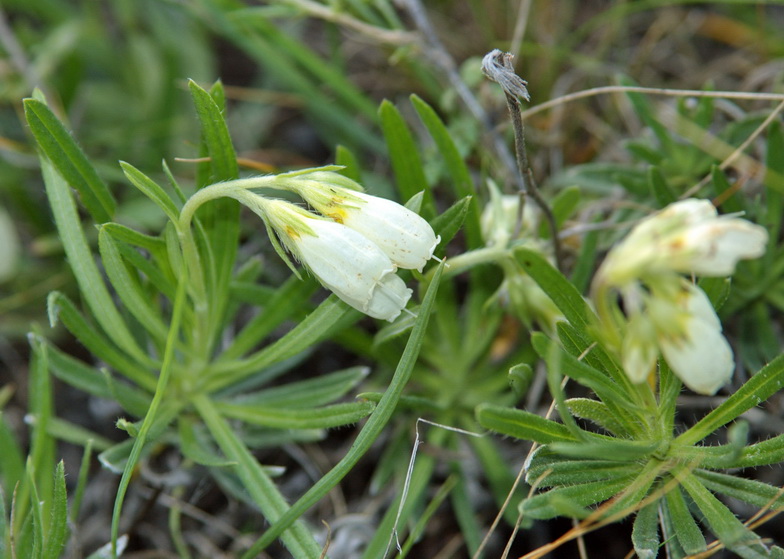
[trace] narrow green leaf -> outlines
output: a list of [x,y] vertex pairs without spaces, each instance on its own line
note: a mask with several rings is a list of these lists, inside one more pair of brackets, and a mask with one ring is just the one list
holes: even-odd
[[420,191],[426,191],[422,215],[427,219],[432,218],[434,213],[432,195],[424,173],[423,167],[419,154],[419,150],[409,129],[398,109],[390,101],[384,100],[379,107],[379,114],[382,130],[386,141],[398,191],[402,200],[408,200]]
[[[118,401],[116,392],[107,380],[107,373],[102,372],[64,353],[57,348],[47,343],[47,353],[52,374],[61,380],[89,394],[102,398],[116,400],[129,411],[135,414],[144,413],[149,404],[149,398],[145,393],[134,387],[124,383],[121,389],[123,395]],[[129,401],[133,405],[126,407]]]
[[361,182],[361,176],[359,164],[353,152],[346,147],[341,145],[336,146],[335,160],[335,164],[343,168],[338,172],[360,184]]
[[659,367],[659,394],[658,419],[657,424],[659,428],[659,436],[663,439],[667,439],[671,438],[675,427],[675,419],[677,411],[677,399],[682,389],[682,383],[679,378],[675,375],[664,360],[660,360]]
[[[483,527],[479,526],[478,516],[475,512],[476,506],[473,499],[469,494],[468,488],[469,480],[473,479],[470,474],[460,471],[458,481],[454,489],[451,494],[450,502],[462,536],[465,540],[467,549],[471,557],[476,557],[483,558],[485,555],[476,555],[483,537]],[[515,509],[515,503],[510,503],[511,508]],[[459,464],[455,464],[455,468],[460,467]]]
[[556,325],[559,339],[565,350],[575,358],[596,370],[605,372],[619,386],[623,386],[626,393],[634,393],[634,387],[623,369],[601,346],[595,343],[567,322],[559,321]]
[[413,546],[421,537],[429,523],[445,499],[452,491],[457,481],[457,476],[453,473],[447,479],[438,489],[433,497],[422,512],[417,519],[401,549],[398,556],[402,559],[408,556]]
[[526,411],[487,403],[478,405],[475,412],[477,420],[481,426],[507,436],[511,436],[523,440],[529,440],[541,444],[546,444],[558,441],[567,442],[572,442],[577,440],[571,432],[563,425]]
[[[97,458],[103,467],[107,469],[113,473],[118,475],[122,474],[127,465],[129,457],[134,445],[134,439],[130,438],[121,442],[98,454]],[[150,448],[148,447],[142,451],[142,456],[148,455]]]
[[698,282],[698,286],[705,292],[715,310],[720,310],[723,305],[726,301],[730,294],[732,281],[730,277],[701,277]]
[[696,424],[676,438],[674,442],[680,445],[693,445],[714,432],[724,425],[732,421],[748,410],[762,403],[784,386],[784,355],[780,355],[753,376],[742,386]]
[[219,467],[232,466],[237,464],[235,461],[229,460],[218,454],[216,450],[212,448],[204,438],[197,433],[197,428],[193,420],[184,415],[178,418],[178,435],[180,448],[186,457],[201,465],[209,467]]
[[308,490],[256,543],[243,557],[247,559],[254,557],[277,537],[297,518],[329,492],[353,467],[369,449],[385,427],[394,412],[401,395],[409,380],[423,343],[430,315],[433,309],[444,266],[443,262],[438,267],[426,292],[412,331],[389,386],[374,411],[368,419],[346,455],[325,475]]
[[530,275],[555,304],[571,324],[581,332],[585,332],[591,319],[594,315],[581,295],[574,286],[543,257],[540,252],[521,247],[514,250],[514,257],[526,273]]
[[227,362],[238,358],[258,344],[276,328],[280,326],[283,322],[308,304],[311,296],[318,287],[317,281],[309,277],[303,280],[291,276],[285,283],[275,290],[273,297],[266,302],[262,311],[247,323],[232,341],[230,346],[221,354],[220,361]]
[[[1,484],[0,486],[0,557],[12,557],[11,543],[10,536],[11,531],[10,524],[6,508],[6,496]],[[2,443],[2,432],[5,428],[4,423],[0,423],[0,443]],[[2,462],[0,458],[0,473],[2,473]]]
[[477,200],[477,193],[469,170],[453,139],[452,135],[434,109],[417,95],[411,95],[410,99],[420,119],[427,129],[438,149],[444,161],[445,167],[452,180],[451,185],[458,198],[470,199],[465,228],[469,248],[479,248],[483,246],[480,222],[480,210]]
[[212,171],[211,182],[238,179],[238,167],[228,128],[225,122],[222,109],[216,101],[215,96],[222,97],[222,87],[215,88],[212,95],[191,80],[188,84],[201,126],[202,134],[210,160],[210,164]]
[[3,485],[0,485],[0,490],[4,486],[11,488],[16,486],[23,479],[24,473],[24,453],[12,430],[6,421],[4,415],[0,411],[0,446],[3,450],[0,454],[0,477],[2,477]]
[[576,420],[570,413],[566,401],[563,382],[564,374],[562,368],[562,361],[565,357],[567,360],[570,356],[561,350],[558,344],[554,341],[543,335],[540,337],[542,353],[540,355],[547,364],[546,371],[546,378],[550,393],[556,405],[556,410],[563,424],[572,434],[578,440],[583,439],[583,431],[577,424]]
[[[193,403],[219,446],[227,458],[237,463],[235,467],[245,489],[268,521],[274,523],[292,511],[266,471],[261,466],[207,397],[203,395],[197,395],[194,399]],[[297,559],[315,559],[321,554],[321,547],[314,539],[309,530],[300,522],[295,522],[301,513],[294,516],[291,523],[282,533],[281,538],[291,554]]]
[[632,541],[636,555],[640,559],[655,559],[658,555],[660,543],[658,524],[658,502],[653,502],[643,507],[638,511],[634,521],[632,532]]
[[[434,481],[433,476],[437,460],[434,454],[428,453],[420,453],[416,459],[409,477],[408,491],[402,504],[403,494],[402,489],[391,503],[385,515],[375,528],[375,533],[362,554],[362,559],[375,559],[384,556],[385,550],[389,549],[393,538],[395,527],[399,531],[403,529],[410,520],[421,508]],[[449,435],[448,431],[436,428],[428,438],[428,444],[436,448],[443,447]],[[409,455],[411,451],[411,441],[408,435],[400,438],[403,445],[405,455]],[[392,454],[387,462],[399,467],[406,462],[394,459]]]
[[115,202],[110,192],[71,135],[44,102],[34,99],[24,99],[25,116],[31,131],[43,153],[66,182],[78,191],[85,207],[96,223],[103,223],[111,220],[115,210]]
[[167,250],[163,242],[150,252],[153,260],[150,260],[125,239],[130,237],[123,232],[118,236],[116,227],[110,227],[117,224],[110,223],[101,226],[101,230],[117,241],[116,246],[122,258],[132,269],[136,269],[145,288],[149,284],[170,300],[174,299],[176,292],[176,282],[174,272],[169,265]]
[[553,489],[525,500],[521,503],[520,510],[524,517],[531,519],[547,519],[559,516],[571,516],[579,518],[587,516],[589,512],[583,508],[606,500],[621,492],[635,478],[626,476],[611,479],[585,483]]
[[[54,406],[48,348],[38,333],[30,333],[29,340],[32,350],[32,355],[29,372],[29,380],[28,393],[30,400],[28,406],[29,413],[37,419],[31,429],[30,446],[28,453],[28,474],[31,470],[37,474],[34,480],[35,489],[43,495],[49,495],[52,491],[53,479],[49,474],[55,467],[55,442],[48,432],[49,425],[54,416]],[[48,502],[42,505],[42,514],[48,511],[52,503]],[[38,507],[37,501],[32,507]],[[39,527],[43,530],[42,522]]]
[[43,550],[43,557],[46,559],[59,559],[68,537],[68,525],[67,494],[65,482],[64,462],[61,460],[57,465],[54,477],[54,490],[52,494],[52,504],[49,523],[47,527]]
[[102,225],[101,229],[106,231],[115,239],[143,249],[149,252],[159,254],[165,254],[166,250],[166,246],[164,241],[161,237],[148,235],[144,234],[119,223],[109,222]]
[[[682,486],[690,496],[703,515],[711,530],[724,545],[729,550],[734,552],[744,559],[761,559],[770,557],[769,552],[762,543],[760,537],[750,530],[720,501],[708,490],[694,474],[689,474],[679,479]],[[682,527],[676,524],[677,530]]]
[[282,429],[326,429],[355,423],[369,415],[376,406],[369,402],[345,403],[332,405],[311,409],[306,408],[288,409],[277,407],[263,407],[255,405],[245,405],[217,402],[215,408],[228,418],[237,419],[252,424],[266,427]]
[[82,295],[90,308],[95,318],[109,337],[120,347],[141,363],[150,364],[151,360],[136,342],[118,311],[94,261],[93,256],[82,229],[74,201],[68,185],[46,159],[42,159],[41,162],[46,190],[58,230],[70,265],[73,270]]
[[[600,229],[595,229],[589,231],[584,235],[577,260],[572,269],[570,281],[579,293],[586,293],[596,266],[598,244]],[[598,217],[594,220],[597,222],[602,218]]]
[[723,200],[720,208],[726,213],[745,212],[745,205],[742,198],[738,196],[728,196],[728,193],[733,192],[733,188],[724,172],[719,166],[714,164],[711,168],[711,175],[712,187],[716,197]]
[[142,387],[152,392],[155,386],[155,378],[149,370],[129,358],[110,341],[103,337],[101,333],[82,316],[71,301],[64,294],[57,292],[51,292],[48,297],[47,302],[50,323],[53,327],[59,319],[71,333],[97,358],[102,360],[114,369]]
[[656,200],[659,207],[664,207],[678,200],[675,194],[667,183],[660,169],[654,165],[648,168],[648,184],[652,194]]
[[567,456],[579,458],[616,460],[621,461],[646,460],[654,453],[665,445],[658,441],[652,442],[624,439],[588,433],[588,441],[582,442],[554,442],[551,446],[552,450]]
[[127,309],[139,322],[146,330],[160,342],[166,339],[167,327],[159,313],[150,303],[150,296],[140,288],[137,280],[133,279],[121,257],[115,240],[101,228],[99,232],[99,248],[104,268],[115,290]]
[[288,383],[284,385],[267,388],[258,392],[237,396],[229,403],[249,406],[263,406],[279,408],[303,408],[320,406],[334,401],[344,396],[368,375],[369,371],[367,367],[358,366],[335,372],[310,379]]
[[532,335],[531,340],[534,348],[542,359],[546,360],[550,368],[556,364],[552,361],[557,358],[559,368],[564,375],[573,379],[594,391],[605,404],[609,406],[616,416],[623,417],[628,414],[619,415],[622,409],[629,411],[638,411],[634,403],[629,401],[623,390],[605,373],[594,368],[561,349],[551,350],[552,341],[543,334],[537,332]]
[[69,523],[76,524],[79,517],[81,506],[88,480],[88,474],[90,470],[92,454],[92,442],[88,441],[84,448],[76,486],[73,496],[69,518]]
[[209,372],[209,378],[205,378],[211,392],[231,385],[250,375],[257,373],[261,370],[289,358],[328,337],[341,328],[358,319],[359,312],[350,307],[333,294],[296,326],[279,340],[245,359],[217,363]]
[[706,542],[701,530],[697,524],[684,498],[681,488],[677,486],[666,494],[666,503],[672,523],[677,527],[676,536],[680,545],[685,552],[689,554],[694,554],[702,552],[706,549]]
[[[769,234],[771,246],[775,246],[778,239],[782,224],[782,216],[784,212],[784,171],[784,131],[778,121],[773,121],[769,127],[767,136],[766,157],[765,163],[766,175],[763,182],[766,186],[764,224]],[[776,251],[769,250],[765,258],[771,261]]]
[[784,493],[781,488],[772,486],[766,483],[733,475],[703,470],[695,470],[695,474],[706,487],[712,491],[746,502],[760,508],[764,507],[768,510],[780,510],[784,508]]
[[119,161],[125,175],[131,183],[158,206],[169,218],[173,222],[177,222],[179,215],[179,209],[173,199],[166,193],[164,189],[143,173],[128,163]]
[[526,476],[527,483],[534,484],[538,487],[545,488],[570,485],[614,479],[621,476],[630,477],[636,476],[640,470],[640,466],[633,462],[624,462],[596,459],[578,459],[564,456],[552,450],[548,445],[537,449],[533,454],[527,469]]
[[[675,148],[674,144],[669,131],[658,119],[655,115],[653,109],[648,100],[643,94],[636,92],[627,92],[626,94],[631,102],[634,109],[637,114],[646,125],[649,126],[659,141],[664,151],[668,153],[672,154]],[[637,84],[633,80],[627,77],[623,77],[620,81],[621,85],[627,85],[632,86]]]
[[602,428],[617,436],[630,438],[631,434],[621,420],[614,414],[610,410],[607,405],[600,401],[587,398],[572,398],[565,401],[571,413],[578,418],[590,421]]
[[[221,331],[228,299],[229,285],[235,264],[239,237],[239,220],[240,204],[235,200],[226,198],[210,201],[199,213],[198,226],[203,227],[207,240],[207,248],[211,254],[204,266],[209,294],[209,323],[213,325],[211,346]],[[217,81],[209,93],[190,80],[189,87],[201,126],[202,139],[209,161],[209,171],[205,184],[236,179],[239,174],[236,155],[224,117],[224,96],[221,84]],[[205,347],[203,351],[208,354],[211,347]]]
[[[30,506],[29,517],[26,519],[31,522],[32,528],[31,540],[32,542],[32,548],[28,556],[34,559],[40,559],[43,557],[44,535],[44,518],[45,514],[44,507],[46,503],[42,500],[36,483],[36,469],[30,456],[26,463],[26,474],[25,478],[30,489]],[[18,507],[14,507],[14,515],[20,512]]]

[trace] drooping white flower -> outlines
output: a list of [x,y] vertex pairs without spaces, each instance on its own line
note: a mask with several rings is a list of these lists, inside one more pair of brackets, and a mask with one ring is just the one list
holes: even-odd
[[286,201],[265,198],[246,190],[239,190],[231,194],[263,218],[274,231],[289,251],[326,287],[351,306],[372,317],[392,321],[401,313],[413,293],[396,273],[396,267],[390,259],[375,243],[358,232],[344,225],[315,215]]
[[723,335],[721,323],[705,293],[698,287],[684,280],[680,291],[674,300],[663,305],[661,301],[653,300],[650,306],[651,315],[655,324],[659,346],[666,361],[672,370],[689,389],[702,394],[712,395],[730,380],[735,367],[732,350]]
[[636,226],[623,241],[614,247],[608,255],[597,278],[615,286],[622,286],[648,276],[671,273],[691,273],[703,276],[724,276],[732,274],[739,260],[757,258],[764,253],[768,237],[767,231],[762,227],[735,216],[720,216],[709,200],[688,199],[671,204],[660,212],[645,219]]
[[278,183],[301,196],[320,213],[356,231],[376,244],[397,267],[421,271],[434,252],[440,240],[426,220],[416,213],[393,201],[363,193],[360,186],[342,175],[329,171],[318,171],[283,180]]
[[372,317],[392,321],[397,317],[410,299],[412,292],[395,272],[395,267],[387,256],[371,241],[357,232],[341,224],[324,220],[314,220],[309,225],[314,234],[292,235],[287,245],[323,284],[350,305]]
[[660,352],[675,375],[679,377],[688,388],[702,394],[712,395],[730,380],[734,367],[733,353],[722,333],[722,326],[708,298],[700,288],[681,278],[676,285],[670,284],[664,290],[654,289],[649,292],[631,289],[625,290],[624,301],[630,309],[621,349],[622,366],[633,383],[643,383],[653,371]]
[[[633,382],[643,382],[653,370],[659,353],[688,388],[703,394],[713,394],[730,380],[734,367],[733,353],[722,333],[721,323],[705,293],[683,278],[682,273],[706,276],[726,276],[733,273],[739,260],[757,258],[764,253],[768,237],[766,229],[735,216],[719,216],[714,206],[707,200],[688,199],[673,204],[640,222],[627,237],[612,249],[595,276],[592,289],[598,310],[606,323],[601,325],[605,336],[619,352],[624,369]],[[610,309],[613,289],[620,292],[624,305],[624,313]]]

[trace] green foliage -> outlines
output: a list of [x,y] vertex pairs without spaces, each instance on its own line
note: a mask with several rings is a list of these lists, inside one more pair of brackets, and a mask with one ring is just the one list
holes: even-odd
[[[741,557],[782,557],[784,550],[762,539],[727,506],[727,498],[773,512],[784,507],[780,489],[737,471],[784,462],[784,434],[764,439],[743,419],[779,392],[784,375],[778,317],[784,309],[784,257],[780,240],[784,207],[784,130],[774,119],[750,146],[744,143],[771,111],[745,111],[744,101],[713,98],[709,84],[702,95],[673,99],[631,90],[617,95],[618,119],[601,103],[526,119],[531,160],[567,249],[562,271],[553,266],[551,233],[531,202],[506,214],[485,214],[516,181],[499,124],[506,109],[502,91],[482,80],[476,57],[484,45],[517,51],[535,99],[545,99],[576,75],[582,84],[602,83],[635,32],[629,14],[658,14],[666,2],[621,3],[593,15],[577,5],[531,7],[547,24],[529,29],[519,45],[511,44],[507,3],[468,1],[432,32],[414,33],[406,25],[423,26],[408,4],[378,1],[250,3],[237,0],[129,1],[67,7],[59,0],[10,1],[11,31],[2,30],[10,64],[1,90],[4,156],[0,162],[0,219],[17,224],[18,236],[5,233],[14,263],[0,303],[0,336],[13,347],[46,306],[51,330],[30,333],[29,446],[18,439],[8,415],[0,415],[0,557],[61,557],[92,477],[92,457],[120,477],[108,543],[90,557],[112,557],[126,546],[120,522],[143,463],[175,449],[192,476],[210,475],[226,496],[259,512],[259,524],[240,526],[235,551],[253,558],[279,540],[293,557],[324,557],[323,534],[310,511],[343,481],[388,499],[361,552],[368,559],[382,557],[398,538],[401,557],[418,555],[417,543],[437,515],[451,514],[471,557],[483,556],[487,499],[473,499],[478,490],[491,495],[510,527],[565,515],[587,531],[631,516],[631,544],[638,557],[685,557],[721,546]],[[739,212],[767,229],[770,241],[762,258],[740,264],[732,278],[699,278],[698,284],[719,312],[743,373],[698,421],[683,413],[682,382],[662,357],[646,383],[634,384],[624,371],[622,333],[603,335],[605,313],[592,282],[601,255],[641,217],[685,197],[711,198],[723,214]],[[401,274],[414,291],[409,314],[376,328],[334,294],[314,304],[318,281],[299,272],[268,224],[271,245],[295,271],[292,277],[268,251],[258,222],[246,227],[238,202],[227,197],[187,206],[211,187],[247,176],[245,166],[277,173],[276,165],[247,159],[257,154],[301,168],[300,155],[319,160],[336,144],[333,159],[344,175],[424,215],[442,240],[435,253],[444,264]],[[290,472],[265,464],[267,449],[322,441],[340,427],[336,437],[353,438],[345,453],[329,445],[334,462],[299,495],[290,493]],[[120,440],[110,440],[55,413],[53,382],[118,404]],[[740,1],[704,7],[704,18],[727,18],[757,57],[774,59],[784,48],[764,17],[752,20]],[[168,525],[173,548],[184,558],[191,555],[180,501],[188,487],[175,485]],[[436,39],[446,21],[472,40],[464,65],[454,66]],[[292,153],[278,132],[301,115],[317,154]],[[622,70],[621,86],[663,77],[643,58]],[[61,441],[85,448],[78,476],[57,457]],[[544,388],[554,402],[556,419],[534,408]],[[367,487],[350,478],[360,460],[372,471]],[[516,484],[512,464],[522,463],[532,441],[523,484]],[[234,60],[251,62],[258,73],[235,77]],[[324,373],[320,365],[335,347],[339,369]],[[627,158],[597,152],[617,144],[624,146]],[[621,323],[635,310],[611,303]],[[161,157],[192,157],[172,170]],[[373,96],[355,84],[373,77]],[[585,55],[583,43],[613,53]],[[0,387],[0,409],[14,390]],[[424,14],[453,8],[434,2]],[[359,35],[363,51],[345,46]],[[539,179],[546,161],[552,176]],[[225,50],[217,66],[215,44]],[[355,356],[370,367],[353,367]]]

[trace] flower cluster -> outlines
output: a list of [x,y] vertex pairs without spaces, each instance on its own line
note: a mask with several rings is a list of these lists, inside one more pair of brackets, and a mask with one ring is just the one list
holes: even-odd
[[[733,352],[722,334],[721,324],[708,298],[701,289],[685,279],[681,274],[720,277],[732,274],[739,260],[755,258],[763,255],[767,241],[766,229],[734,216],[720,216],[708,200],[687,199],[673,204],[640,222],[623,241],[611,250],[594,279],[593,292],[598,311],[606,321],[605,337],[612,338],[615,334],[606,328],[621,330],[620,353],[624,369],[633,382],[644,382],[653,370],[660,352],[674,373],[691,389],[702,394],[713,394],[731,379],[734,368]],[[608,311],[610,290],[618,290],[623,300],[625,318],[621,322],[620,313]]]
[[[372,317],[393,321],[405,307],[412,293],[396,272],[398,268],[422,270],[440,241],[427,221],[414,212],[392,201],[365,194],[357,183],[335,172],[327,170],[263,177],[264,182],[238,182],[238,188],[226,190],[223,194],[237,199],[263,218],[274,243],[276,238],[326,287],[351,306]],[[322,215],[315,214],[287,201],[268,198],[248,189],[261,186],[283,189],[297,193]]]

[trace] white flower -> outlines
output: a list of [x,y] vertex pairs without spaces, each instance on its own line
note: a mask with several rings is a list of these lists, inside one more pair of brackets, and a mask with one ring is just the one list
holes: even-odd
[[762,227],[740,218],[731,216],[720,216],[709,200],[686,199],[672,204],[660,212],[645,219],[632,230],[628,236],[609,253],[597,277],[611,285],[621,286],[652,275],[672,273],[691,273],[703,276],[726,276],[732,274],[739,260],[757,258],[764,253],[768,237],[767,231]]
[[674,291],[671,285],[662,292],[656,289],[644,294],[641,289],[633,295],[626,291],[624,301],[632,307],[623,340],[621,352],[624,370],[634,383],[643,383],[654,369],[659,352],[673,371],[689,389],[702,394],[712,395],[731,379],[734,368],[733,352],[722,334],[721,324],[708,298],[701,289],[682,278]]
[[326,287],[351,306],[372,317],[392,321],[402,312],[411,296],[412,292],[395,272],[396,267],[387,255],[373,242],[358,232],[343,225],[317,216],[288,202],[281,200],[268,199],[245,190],[238,190],[231,194],[263,218],[289,250]]
[[702,394],[712,395],[731,379],[734,369],[734,362],[732,350],[722,334],[722,326],[706,294],[696,286],[684,281],[683,288],[673,303],[673,307],[663,313],[655,305],[651,305],[651,313],[656,324],[659,346],[664,357],[670,367],[689,389]]
[[[440,240],[426,220],[414,212],[395,202],[358,191],[361,187],[346,177],[330,171],[317,171],[281,181],[282,185],[301,196],[320,213],[356,231],[372,241],[383,251],[398,268],[422,270],[427,261],[433,257],[433,253]],[[348,189],[342,185],[355,187]]]
[[320,281],[348,304],[372,317],[392,321],[397,317],[410,299],[412,292],[395,272],[395,267],[388,257],[371,241],[357,232],[341,224],[324,220],[314,220],[309,225],[314,234],[305,233],[290,238],[290,248]]

